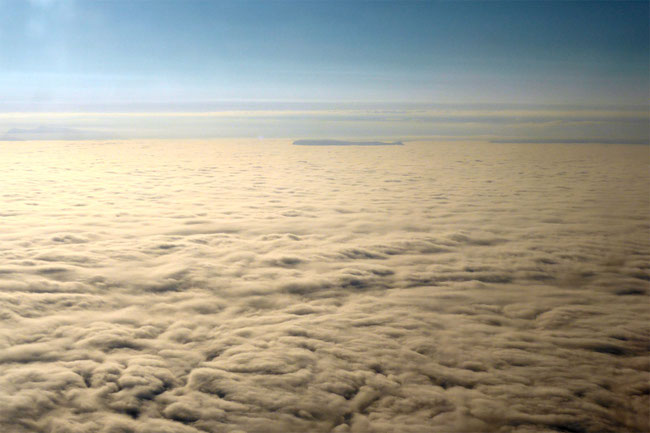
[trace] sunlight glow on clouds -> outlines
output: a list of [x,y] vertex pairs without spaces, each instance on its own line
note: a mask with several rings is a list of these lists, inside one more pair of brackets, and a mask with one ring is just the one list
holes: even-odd
[[646,1],[514,1],[0,0],[0,432],[16,433],[638,433],[650,431],[650,151],[650,3]]
[[3,175],[0,247],[0,429],[17,433],[172,433],[233,432],[432,433],[574,431],[646,431],[648,424],[648,298],[650,294],[647,169],[650,155],[643,146],[530,145],[453,142],[411,142],[401,146],[363,147],[292,146],[288,140],[151,141],[2,142],[0,164]]

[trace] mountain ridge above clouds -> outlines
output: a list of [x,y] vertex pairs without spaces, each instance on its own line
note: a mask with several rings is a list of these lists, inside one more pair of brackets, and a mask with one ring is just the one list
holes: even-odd
[[319,139],[316,140],[312,139],[303,139],[299,140],[295,140],[292,145],[313,146],[398,146],[405,145],[400,141],[391,142],[373,141],[349,141],[341,140]]
[[0,137],[0,141],[16,141],[39,140],[77,140],[95,138],[102,138],[97,136],[97,134],[73,128],[41,125],[34,128],[12,128],[6,131],[7,132]]

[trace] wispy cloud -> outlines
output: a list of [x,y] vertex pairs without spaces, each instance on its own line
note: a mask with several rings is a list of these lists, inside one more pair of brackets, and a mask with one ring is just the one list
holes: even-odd
[[640,141],[647,139],[649,127],[649,111],[641,108],[621,110],[524,108],[518,109],[478,108],[442,108],[394,109],[377,107],[362,109],[260,109],[207,111],[109,112],[0,112],[0,127],[29,129],[44,125],[56,127],[81,128],[88,131],[96,130],[104,139],[106,132],[117,138],[182,138],[244,136],[290,137],[295,135],[322,137],[348,137],[378,135],[389,137],[451,136],[462,137],[494,137],[527,140],[586,140],[599,139],[607,142],[619,140]]

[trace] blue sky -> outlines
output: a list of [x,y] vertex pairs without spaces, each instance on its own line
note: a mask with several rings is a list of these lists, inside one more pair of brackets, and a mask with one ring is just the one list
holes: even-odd
[[[286,1],[112,0],[0,0],[0,115],[0,133],[11,129],[62,130],[120,129],[121,136],[147,131],[175,136],[210,134],[287,136],[297,132],[321,136],[364,135],[380,130],[385,135],[456,135],[465,130],[481,136],[509,135],[580,139],[593,136],[642,140],[648,137],[649,66],[649,2],[490,1]],[[152,113],[148,118],[67,117],[46,117],[43,113],[117,113]],[[276,110],[259,116],[239,113],[240,128],[229,131],[232,110]],[[217,112],[217,119],[159,116],[160,112],[194,113]],[[372,109],[401,110],[395,118],[373,113]],[[34,119],[14,113],[40,113]],[[592,110],[605,110],[610,120]],[[291,117],[285,111],[307,112]]]
[[0,2],[0,92],[5,100],[72,102],[77,104],[107,102],[127,103],[240,100],[341,101],[413,101],[429,103],[643,104],[648,101],[648,2],[480,2],[334,1],[126,1],[4,0]]

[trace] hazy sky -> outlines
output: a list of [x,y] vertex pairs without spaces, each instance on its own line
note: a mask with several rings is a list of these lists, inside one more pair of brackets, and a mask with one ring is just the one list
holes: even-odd
[[439,103],[626,105],[647,105],[649,56],[648,2],[496,2],[228,1],[148,1],[0,0],[0,99],[4,100],[3,111],[37,111],[59,106],[74,110],[105,111],[119,103],[120,109],[131,104],[173,103],[184,109],[201,107],[200,103],[230,100],[336,102],[410,102]]

